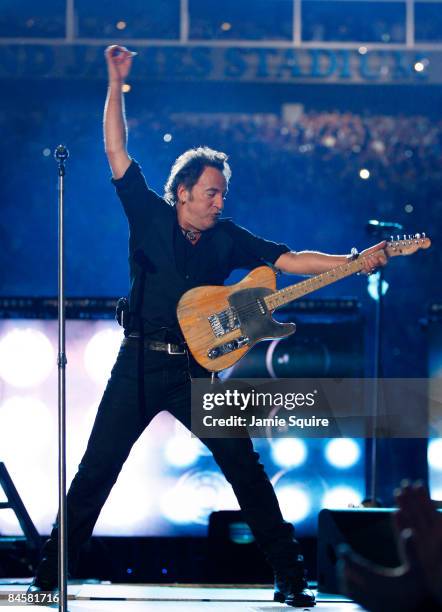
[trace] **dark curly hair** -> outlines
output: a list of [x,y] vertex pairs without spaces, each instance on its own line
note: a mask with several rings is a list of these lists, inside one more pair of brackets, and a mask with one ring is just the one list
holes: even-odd
[[231,175],[231,170],[227,161],[228,157],[225,153],[217,151],[205,146],[187,150],[176,159],[171,169],[171,171],[165,186],[165,198],[171,205],[177,205],[177,189],[180,184],[184,184],[186,189],[190,191],[197,182],[203,172],[205,167],[210,166],[215,168],[222,172],[228,185]]

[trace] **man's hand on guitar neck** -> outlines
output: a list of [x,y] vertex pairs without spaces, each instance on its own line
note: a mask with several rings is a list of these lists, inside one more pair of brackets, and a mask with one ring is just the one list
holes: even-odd
[[365,250],[359,254],[359,258],[363,259],[364,266],[362,272],[369,275],[376,271],[376,269],[387,264],[389,258],[388,253],[386,249],[387,241],[383,241]]

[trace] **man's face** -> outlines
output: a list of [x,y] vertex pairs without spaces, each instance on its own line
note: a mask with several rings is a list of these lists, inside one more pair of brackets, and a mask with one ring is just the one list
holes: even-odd
[[218,169],[208,166],[206,166],[197,182],[190,191],[184,190],[182,197],[185,202],[183,210],[185,220],[197,229],[203,231],[212,227],[216,224],[218,218],[221,214],[224,206],[224,199],[227,192],[227,185],[224,175]]

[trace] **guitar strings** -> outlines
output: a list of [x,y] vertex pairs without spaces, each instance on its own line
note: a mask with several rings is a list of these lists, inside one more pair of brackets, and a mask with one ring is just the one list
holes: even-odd
[[[316,282],[320,279],[326,279],[332,277],[333,280],[341,279],[355,272],[357,268],[362,269],[362,263],[365,258],[357,258],[358,265],[359,264],[355,270],[348,269],[349,263],[355,263],[354,261],[348,262],[329,271],[320,274],[299,283],[296,286],[300,285],[307,286],[312,283]],[[217,315],[219,321],[222,325],[227,322],[236,315],[253,313],[257,309],[261,312],[257,299],[253,301],[242,305],[237,308],[230,306],[221,313]],[[262,296],[264,300],[271,295],[281,294],[286,290],[282,289],[266,296]],[[391,241],[387,246],[395,248],[395,243],[400,241]],[[285,288],[291,291],[295,289],[295,286]],[[338,272],[345,272],[342,275]],[[318,288],[320,288],[321,284],[320,282]]]
[[[249,302],[238,307],[237,308],[230,306],[225,310],[230,310],[232,314],[227,313],[229,312],[224,311],[218,315],[218,319],[222,325],[230,320],[233,316],[241,314],[245,315],[248,314],[253,314],[259,306],[256,299],[252,302]],[[332,276],[334,279],[340,275],[335,273],[330,276],[330,272],[326,272],[319,275],[315,276],[310,279],[305,280],[297,284],[300,285],[307,286],[318,280],[318,277],[326,278]],[[280,293],[285,290],[283,289],[268,295],[273,295]],[[349,265],[347,263],[342,267],[344,272],[344,266]],[[263,296],[264,301],[268,296]],[[291,288],[292,291],[295,288]]]

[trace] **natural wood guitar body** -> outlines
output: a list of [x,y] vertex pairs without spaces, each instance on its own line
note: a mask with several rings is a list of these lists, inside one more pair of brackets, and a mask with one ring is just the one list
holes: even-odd
[[231,341],[244,336],[244,329],[236,329],[219,337],[215,335],[209,317],[216,313],[226,311],[231,305],[229,298],[245,290],[253,290],[243,294],[246,298],[246,303],[250,303],[254,296],[255,290],[259,293],[270,294],[276,290],[276,275],[270,267],[263,266],[253,270],[237,284],[229,286],[205,286],[192,289],[185,293],[178,304],[177,314],[180,325],[189,348],[195,358],[202,366],[211,371],[219,371],[230,367],[248,352],[256,342],[265,338],[283,337],[289,335],[295,331],[295,324],[281,324],[273,320],[269,312],[258,318],[259,326],[254,326],[253,336],[247,344],[228,353],[212,359],[208,355],[211,349],[222,346]]

